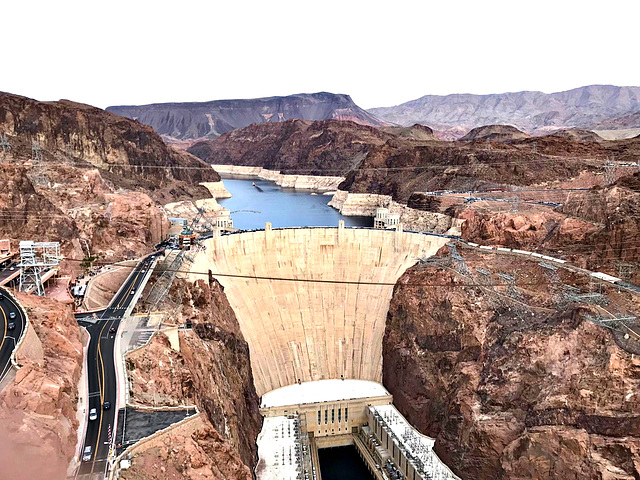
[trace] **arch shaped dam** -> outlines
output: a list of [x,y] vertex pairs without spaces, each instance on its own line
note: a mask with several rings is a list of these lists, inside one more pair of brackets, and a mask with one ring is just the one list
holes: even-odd
[[[224,287],[229,301],[236,314],[243,334],[249,345],[255,385],[258,395],[298,382],[337,378],[361,379],[382,382],[382,342],[387,314],[394,284],[406,269],[420,258],[431,256],[449,240],[444,237],[424,234],[367,229],[319,228],[271,229],[268,223],[266,230],[215,237],[206,241],[206,249],[198,253],[191,268],[193,273],[212,271],[214,278],[217,273],[300,279],[305,281],[294,281],[216,277]],[[321,283],[308,280],[325,280],[387,283],[383,285]]]

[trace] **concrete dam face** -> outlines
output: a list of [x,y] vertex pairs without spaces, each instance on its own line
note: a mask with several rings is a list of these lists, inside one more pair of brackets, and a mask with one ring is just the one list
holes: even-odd
[[197,253],[191,272],[207,272],[268,277],[359,282],[381,282],[389,285],[348,284],[237,278],[217,276],[238,319],[243,334],[249,345],[255,385],[258,395],[299,382],[343,378],[382,382],[382,341],[393,285],[406,269],[420,258],[431,256],[449,240],[443,237],[394,231],[337,228],[287,229],[272,230],[267,224],[267,230],[214,237],[206,242],[206,250]]

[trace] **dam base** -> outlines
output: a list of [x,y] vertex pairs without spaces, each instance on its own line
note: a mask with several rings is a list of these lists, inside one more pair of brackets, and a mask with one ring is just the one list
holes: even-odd
[[258,450],[259,460],[256,469],[257,480],[296,480],[301,479],[322,480],[321,457],[331,453],[317,451],[348,446],[354,446],[372,479],[383,480],[391,478],[404,478],[412,480],[448,480],[457,478],[433,451],[434,439],[421,434],[409,424],[393,405],[392,395],[379,383],[361,380],[344,380],[340,379],[305,382],[284,387],[265,394],[262,398],[260,411],[264,418],[263,428],[258,438]]

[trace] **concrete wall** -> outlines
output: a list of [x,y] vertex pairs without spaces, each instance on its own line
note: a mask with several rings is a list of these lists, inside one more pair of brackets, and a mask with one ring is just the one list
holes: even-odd
[[[441,237],[390,231],[360,229],[316,228],[259,231],[213,238],[207,241],[206,250],[198,254],[192,266],[192,272],[214,272],[274,277],[389,283],[389,285],[352,285],[218,277],[237,316],[243,334],[249,345],[253,372],[257,392],[260,396],[274,389],[301,381],[308,381],[343,377],[381,382],[382,344],[386,318],[394,284],[406,269],[415,263],[417,257],[431,256],[449,240]],[[192,273],[191,280],[203,277]]]
[[[318,438],[351,434],[352,428],[361,426],[368,423],[368,406],[388,405],[392,404],[393,398],[391,394],[383,396],[358,398],[338,401],[309,403],[289,406],[265,408],[261,409],[261,414],[266,417],[291,415],[295,413],[305,417],[306,432]],[[323,444],[321,448],[326,448],[329,444]]]

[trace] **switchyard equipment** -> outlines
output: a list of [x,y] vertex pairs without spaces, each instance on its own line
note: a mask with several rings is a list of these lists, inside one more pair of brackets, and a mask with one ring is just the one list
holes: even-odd
[[42,277],[43,272],[59,265],[61,260],[60,247],[60,242],[44,242],[22,241],[19,244],[20,256],[21,257],[20,264],[19,291],[25,292],[33,290],[36,295],[40,296],[44,296],[44,287]]

